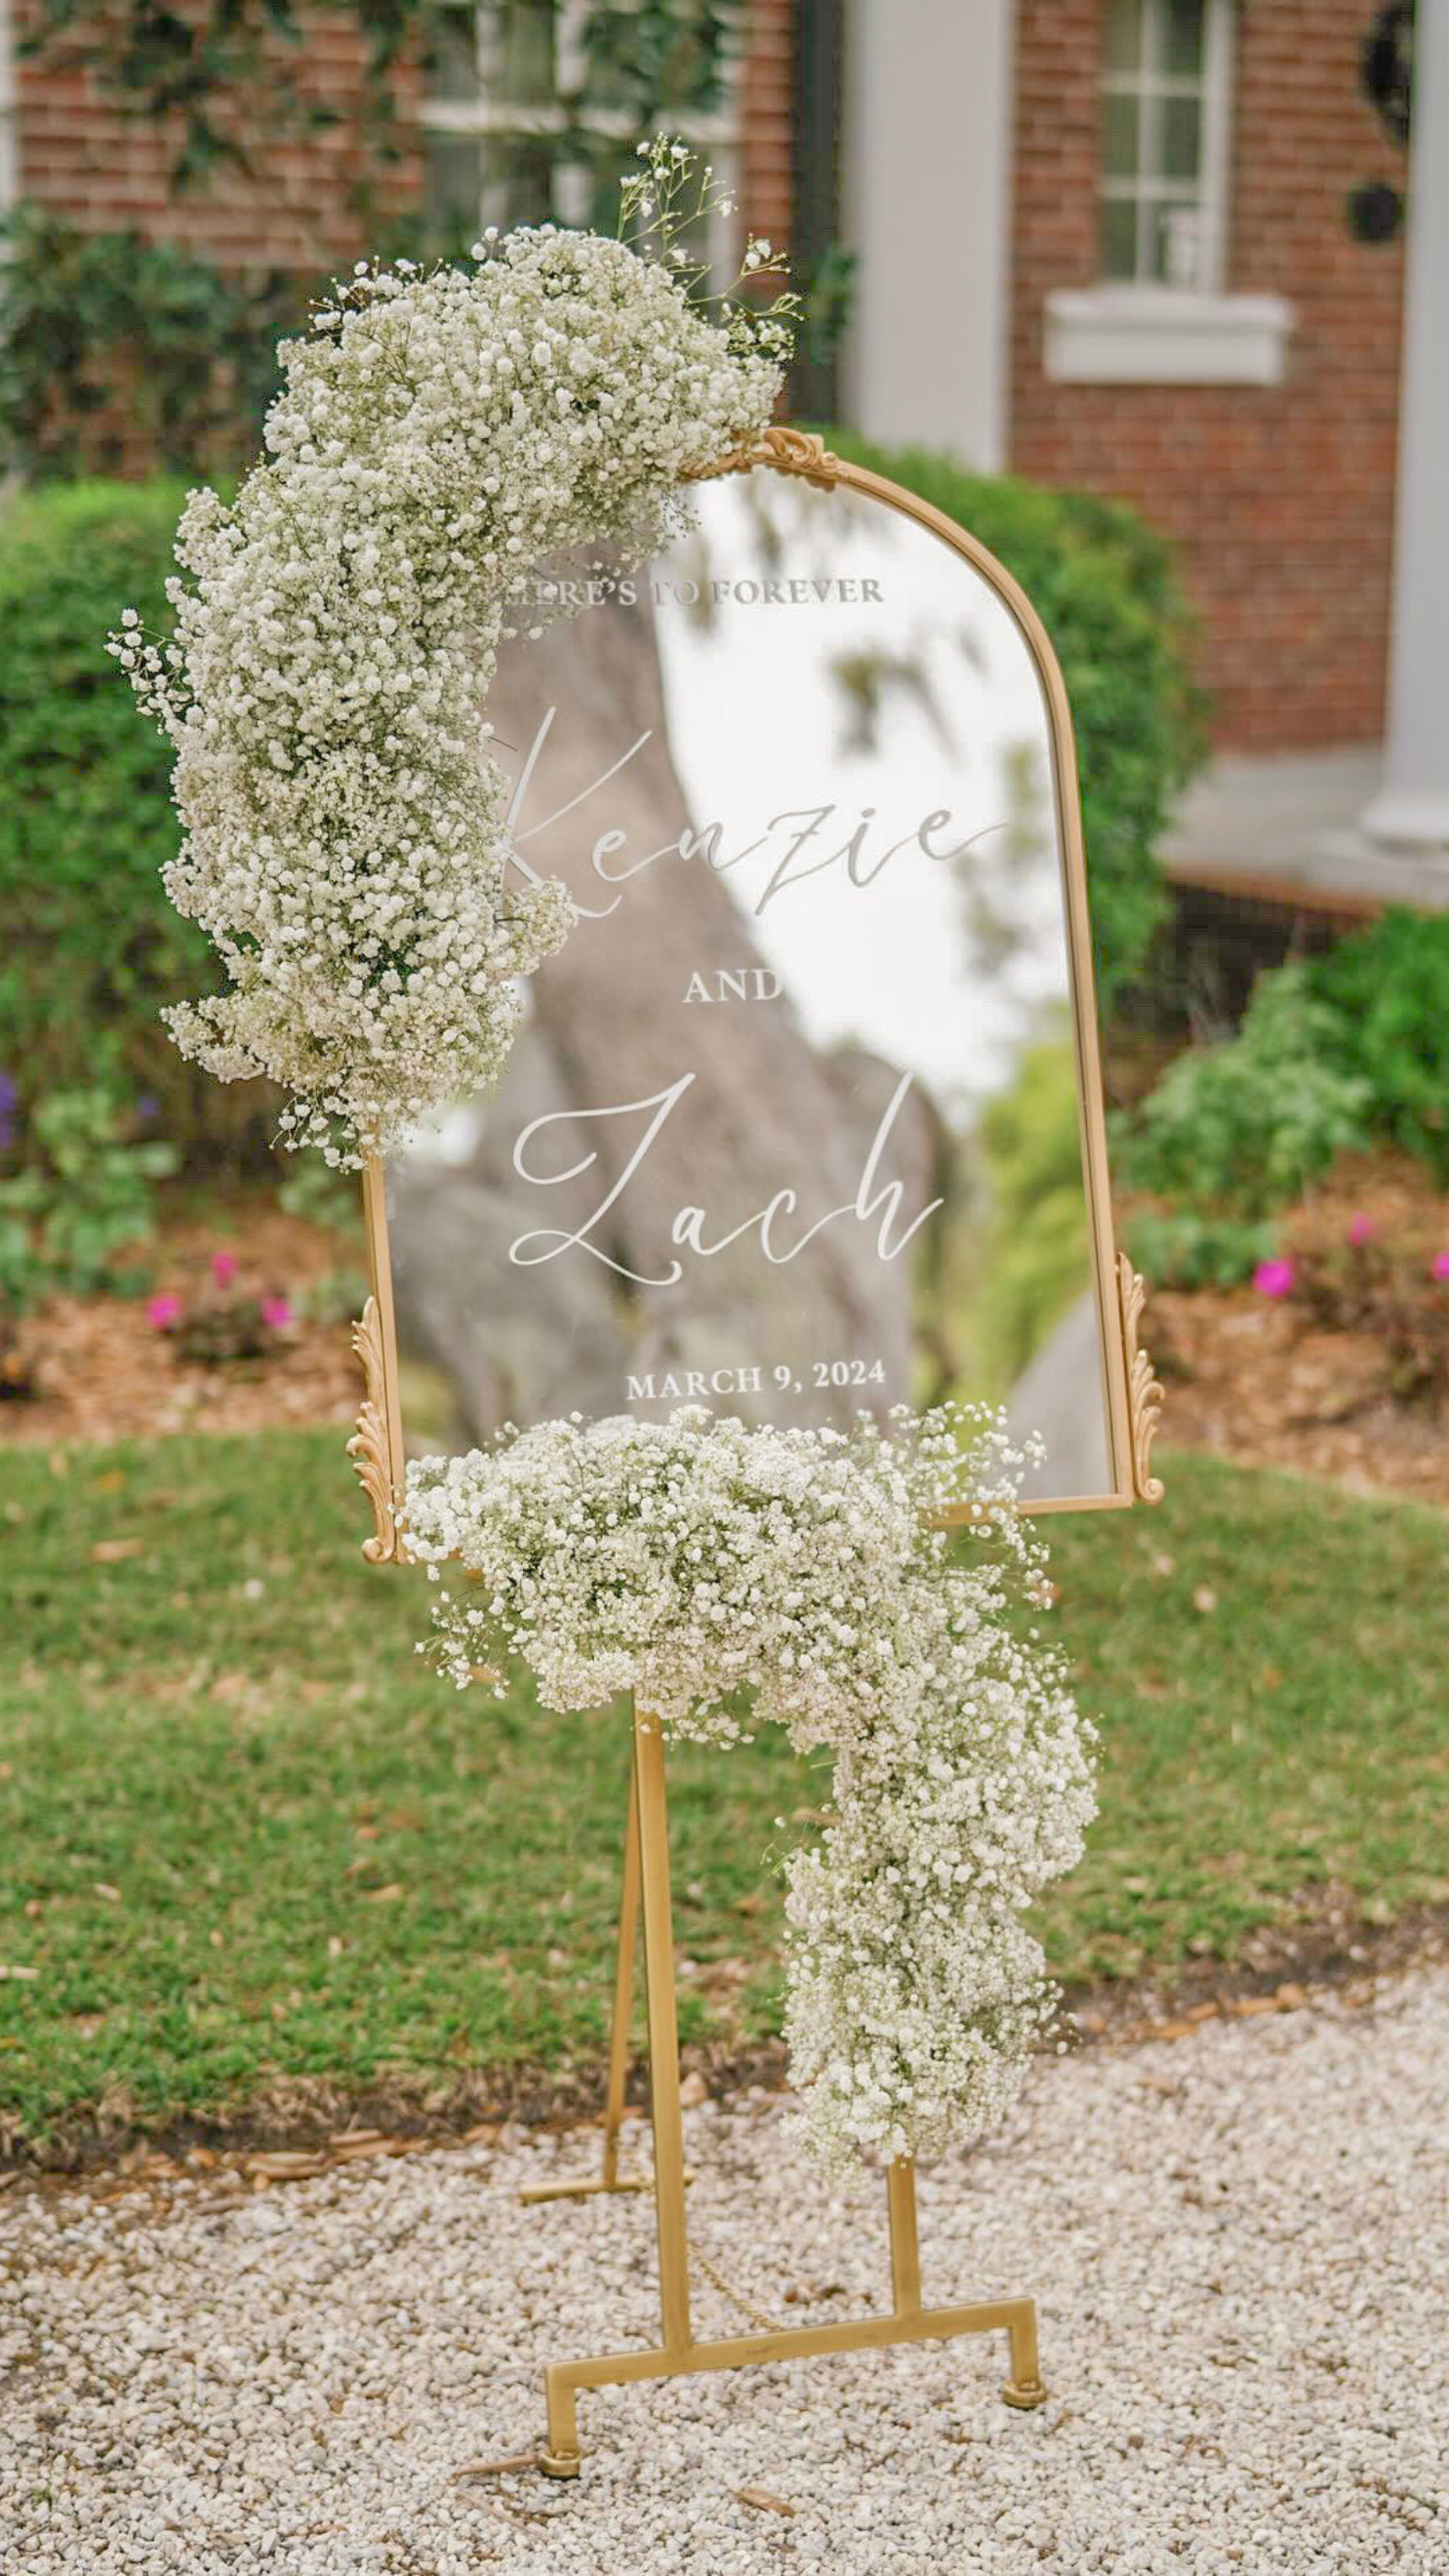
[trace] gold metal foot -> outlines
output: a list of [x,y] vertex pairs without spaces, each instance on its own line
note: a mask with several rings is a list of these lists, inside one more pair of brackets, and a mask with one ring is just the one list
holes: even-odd
[[618,2174],[609,2180],[602,2176],[520,2188],[517,2198],[524,2206],[610,2193],[635,2193],[651,2191],[653,2187],[653,2174]]
[[1002,2394],[1004,2402],[1010,2407],[1024,2411],[1033,2410],[1044,2403],[1049,2392],[1044,2384],[1038,2379],[1025,2382],[1010,2380],[1003,2384]]
[[547,2441],[539,2456],[539,2466],[548,2475],[561,2478],[578,2476],[581,2454],[578,2433],[575,2385],[553,2364],[545,2369],[545,2391],[547,2415]]
[[[600,2176],[559,2183],[521,2188],[517,2196],[521,2204],[530,2205],[602,2194],[652,2192],[655,2188],[655,2176],[651,2171],[640,2174],[616,2174],[611,2177]],[[685,2167],[683,2179],[686,2186],[692,2185],[695,2178],[693,2169]]]

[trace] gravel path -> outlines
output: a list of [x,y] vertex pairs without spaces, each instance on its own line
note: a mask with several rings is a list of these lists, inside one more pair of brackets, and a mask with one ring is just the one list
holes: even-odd
[[[583,2395],[584,2474],[562,2487],[531,2473],[458,2484],[469,2463],[531,2447],[542,2432],[541,2362],[652,2336],[649,2203],[631,2198],[520,2209],[515,2188],[593,2150],[586,2138],[443,2148],[228,2197],[213,2174],[113,2201],[16,2191],[0,2204],[0,2357],[9,2369],[0,2429],[0,2564],[10,2576],[181,2570],[188,2576],[446,2576],[503,2567],[516,2576],[736,2576],[827,2565],[835,2576],[1011,2576],[1319,2571],[1449,2571],[1449,2190],[1449,1970],[1413,1973],[1361,2009],[1333,2001],[1280,2017],[1207,2024],[1192,2038],[1045,2063],[1016,2122],[976,2154],[920,2178],[927,2298],[1036,2288],[1050,2401],[1032,2416],[1002,2407],[1003,2337]],[[869,2303],[886,2281],[884,2192],[836,2196],[778,2147],[778,2106],[757,2100],[689,2115],[693,2227],[707,2255],[761,2303],[797,2321]],[[740,2327],[716,2288],[700,2283],[696,2322],[707,2332]]]

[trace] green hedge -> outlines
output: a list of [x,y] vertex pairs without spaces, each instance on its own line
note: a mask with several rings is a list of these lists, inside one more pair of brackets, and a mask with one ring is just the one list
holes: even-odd
[[983,542],[1025,589],[1048,630],[1064,675],[1076,730],[1099,998],[1105,1011],[1142,965],[1168,903],[1154,852],[1172,799],[1203,755],[1202,700],[1188,673],[1192,627],[1164,543],[1129,507],[1082,493],[1040,487],[1015,477],[978,474],[939,452],[878,447],[849,431],[831,428],[826,441],[837,453],[893,479],[946,513]]
[[206,988],[214,974],[208,943],[166,901],[158,872],[178,847],[178,828],[169,795],[170,747],[137,712],[131,693],[104,650],[104,637],[129,604],[152,626],[169,617],[164,591],[185,484],[160,478],[140,485],[99,482],[54,485],[14,501],[0,516],[0,800],[0,1064],[15,1082],[26,1127],[38,1101],[56,1090],[83,1089],[103,1073],[157,1099],[159,1131],[194,1140],[236,1143],[262,1123],[256,1085],[230,1093],[181,1061],[158,1020],[161,1002]]
[[1374,1121],[1385,1136],[1430,1167],[1440,1185],[1449,1188],[1449,914],[1420,915],[1396,906],[1370,928],[1347,939],[1306,968],[1310,989],[1334,1018],[1336,1061],[1368,1089]]
[[82,482],[19,500],[0,521],[0,719],[5,747],[0,786],[0,894],[7,934],[0,970],[0,1022],[26,1064],[26,1093],[90,1075],[95,1031],[128,1026],[133,1050],[148,1057],[143,1031],[160,993],[180,991],[205,966],[206,942],[170,911],[157,872],[177,849],[178,831],[168,793],[170,747],[138,716],[130,691],[103,650],[105,633],[129,604],[153,627],[169,615],[163,589],[185,486],[165,480],[138,486]]

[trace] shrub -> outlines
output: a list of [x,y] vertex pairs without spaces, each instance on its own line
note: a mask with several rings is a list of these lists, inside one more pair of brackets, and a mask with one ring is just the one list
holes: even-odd
[[168,1310],[164,1317],[153,1310],[152,1320],[160,1331],[169,1333],[179,1357],[210,1367],[269,1358],[284,1346],[280,1338],[293,1323],[293,1310],[285,1294],[252,1292],[210,1298],[192,1310],[183,1309],[172,1319],[169,1310],[172,1301],[160,1301]]
[[1133,1265],[1157,1287],[1190,1289],[1239,1286],[1275,1253],[1276,1234],[1272,1223],[1204,1213],[1187,1208],[1133,1211],[1128,1224],[1128,1239]]
[[146,1239],[154,1230],[154,1183],[175,1171],[177,1156],[169,1143],[135,1139],[127,1107],[104,1079],[83,1090],[51,1092],[34,1114],[31,1156],[24,1170],[0,1182],[0,1299],[12,1313],[57,1290],[86,1295],[109,1289],[134,1289],[144,1284],[144,1274],[117,1272],[115,1254]]
[[894,480],[948,514],[984,543],[1026,590],[1048,630],[1064,675],[1076,729],[1098,992],[1104,1011],[1139,968],[1168,906],[1154,851],[1171,801],[1202,755],[1202,702],[1187,671],[1191,629],[1166,546],[1127,506],[1085,494],[1044,489],[1014,477],[976,474],[948,456],[924,450],[879,448],[848,431],[830,429],[826,438],[835,451]]
[[362,1226],[362,1203],[356,1177],[342,1174],[327,1166],[318,1155],[301,1155],[285,1159],[275,1194],[283,1213],[348,1238],[360,1237]]
[[1259,979],[1238,1034],[1216,1045],[1190,1049],[1173,1063],[1125,1132],[1121,1173],[1128,1184],[1196,1210],[1255,1222],[1291,1200],[1344,1149],[1367,1141],[1371,1098],[1368,1083],[1340,1064],[1336,1014],[1311,991],[1303,965],[1295,961]]
[[139,1091],[157,1095],[166,1132],[176,1138],[235,1138],[260,1126],[265,1111],[258,1085],[229,1092],[182,1062],[158,1020],[161,1002],[212,981],[211,951],[199,931],[173,913],[158,873],[177,848],[178,828],[169,795],[170,747],[136,715],[131,695],[103,651],[104,634],[130,603],[153,625],[167,620],[164,586],[183,486],[161,479],[147,484],[59,484],[13,502],[0,522],[0,903],[6,933],[0,955],[0,1064],[17,1084],[21,1120],[51,1091],[86,1088],[103,1062]]
[[1374,1123],[1398,1145],[1430,1166],[1441,1184],[1449,1185],[1449,914],[1420,915],[1396,908],[1313,963],[1308,970],[1309,988],[1333,1018],[1333,1060],[1369,1087]]
[[1384,1243],[1370,1230],[1338,1244],[1299,1247],[1281,1267],[1286,1279],[1285,1293],[1321,1328],[1373,1336],[1385,1346],[1390,1394],[1401,1403],[1421,1403],[1438,1410],[1449,1387],[1449,1256],[1432,1256],[1426,1243]]
[[1430,1166],[1440,1184],[1449,1183],[1449,916],[1392,911],[1321,957],[1290,962],[1259,977],[1237,1035],[1178,1057],[1130,1122],[1119,1124],[1120,1172],[1128,1186],[1169,1202],[1167,1209],[1134,1214],[1130,1230],[1134,1260],[1161,1285],[1237,1285],[1273,1247],[1262,1221],[1295,1199],[1341,1152],[1385,1137]]

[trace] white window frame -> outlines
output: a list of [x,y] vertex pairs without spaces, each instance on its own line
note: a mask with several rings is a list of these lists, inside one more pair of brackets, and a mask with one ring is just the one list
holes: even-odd
[[[1191,85],[1201,102],[1196,280],[1169,284],[1141,274],[1132,279],[1101,278],[1089,288],[1049,290],[1045,300],[1044,363],[1048,379],[1067,382],[1279,385],[1283,380],[1294,311],[1281,296],[1227,291],[1235,16],[1237,0],[1205,0],[1202,79]],[[1137,73],[1101,74],[1100,95],[1137,94],[1148,108],[1188,87],[1147,60]],[[1098,174],[1093,213],[1115,196],[1137,206],[1139,270],[1143,224],[1160,198],[1177,193],[1171,180],[1112,181]],[[1144,26],[1145,52],[1160,25],[1159,11],[1149,0]]]
[[[492,45],[491,0],[472,0],[478,94],[475,100],[451,101],[421,98],[417,122],[425,134],[475,141],[480,148],[479,231],[506,218],[503,208],[490,198],[482,168],[482,146],[490,140],[563,135],[576,120],[560,101],[518,102],[502,97]],[[688,117],[688,139],[695,148],[709,151],[720,189],[737,199],[740,149],[738,83],[727,76],[728,100],[725,110]],[[581,86],[584,59],[583,32],[588,0],[565,0],[559,12],[556,41],[556,71],[560,88],[567,94]],[[586,120],[590,131],[602,139],[618,141],[622,153],[635,143],[639,131],[631,118],[617,111],[590,109]],[[555,169],[553,219],[561,224],[580,225],[586,212],[569,185],[583,174],[566,166]],[[732,227],[716,212],[711,219],[708,248],[711,269],[721,276],[734,274]]]
[[[1103,72],[1099,86],[1101,97],[1127,96],[1139,101],[1155,145],[1163,104],[1173,97],[1194,97],[1200,104],[1199,160],[1194,189],[1199,217],[1197,275],[1191,280],[1169,281],[1175,286],[1210,292],[1220,290],[1224,276],[1232,92],[1233,0],[1204,0],[1202,67],[1199,76],[1175,75],[1159,69],[1155,56],[1162,30],[1162,0],[1145,0],[1143,15],[1144,62],[1136,72]],[[1184,182],[1153,175],[1144,178],[1140,169],[1133,178],[1117,180],[1102,172],[1098,181],[1098,202],[1129,202],[1136,210],[1136,274],[1132,280],[1102,279],[1103,285],[1161,285],[1144,256],[1144,230],[1158,201],[1184,194]],[[1141,155],[1149,170],[1157,170],[1156,150]]]

